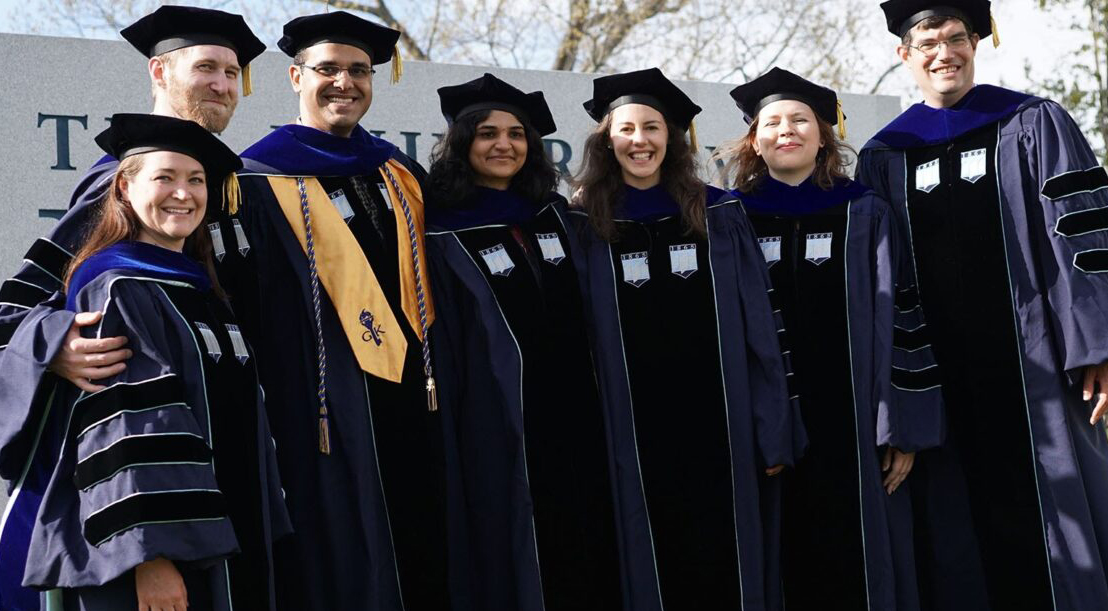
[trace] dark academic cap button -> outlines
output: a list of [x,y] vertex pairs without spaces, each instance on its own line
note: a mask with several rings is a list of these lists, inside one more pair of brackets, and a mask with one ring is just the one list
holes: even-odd
[[186,155],[200,162],[206,171],[208,185],[221,184],[226,176],[242,167],[242,163],[238,156],[217,137],[193,121],[158,115],[144,114],[114,114],[111,119],[111,126],[96,136],[95,141],[107,153],[120,160],[133,155],[158,151],[171,151]]
[[476,112],[488,110],[501,110],[513,114],[523,123],[529,125],[543,137],[558,130],[542,91],[526,93],[487,72],[481,77],[459,85],[438,88],[442,112],[448,123],[452,124],[461,117]]
[[752,122],[762,108],[771,103],[781,100],[795,100],[807,104],[817,116],[833,126],[839,123],[838,99],[835,91],[811,82],[789,71],[776,67],[748,83],[735,87],[729,93],[744,114],[748,122]]
[[971,30],[983,39],[993,33],[990,0],[941,0],[937,2],[933,0],[888,0],[880,5],[886,16],[888,29],[891,33],[901,37],[917,24],[925,19],[937,16],[958,18],[968,25]]
[[322,43],[334,43],[350,45],[361,49],[370,55],[372,65],[389,62],[400,35],[399,31],[376,24],[364,19],[343,11],[334,11],[327,13],[304,16],[293,19],[284,25],[282,38],[278,41],[278,47],[290,57],[294,57],[301,50]]
[[152,57],[186,47],[198,45],[215,45],[227,47],[236,52],[240,66],[244,67],[265,50],[266,45],[254,35],[242,16],[217,10],[184,6],[165,5],[140,19],[120,32],[121,36],[147,57]]
[[584,108],[593,119],[599,122],[613,109],[626,104],[634,103],[647,105],[657,110],[672,123],[687,131],[693,119],[702,109],[674,84],[657,68],[649,69],[600,77],[593,80],[593,98],[584,103]]

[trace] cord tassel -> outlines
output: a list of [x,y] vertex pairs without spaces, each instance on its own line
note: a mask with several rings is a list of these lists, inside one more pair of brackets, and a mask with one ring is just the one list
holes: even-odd
[[995,48],[1000,45],[1000,41],[997,24],[995,19],[990,12],[990,25],[992,32],[992,42]]
[[696,129],[695,125],[695,121],[691,120],[688,131],[690,144],[692,150],[695,157],[699,154],[699,148]]
[[394,47],[394,53],[391,62],[391,83],[394,84],[398,83],[401,79],[403,72],[403,61],[401,57],[399,46],[398,45]]
[[327,455],[331,455],[330,429],[329,424],[329,418],[326,409],[321,407],[319,419],[319,450],[321,454]]
[[427,377],[426,384],[426,389],[428,397],[428,408],[429,412],[436,412],[438,409],[436,384],[433,377]]

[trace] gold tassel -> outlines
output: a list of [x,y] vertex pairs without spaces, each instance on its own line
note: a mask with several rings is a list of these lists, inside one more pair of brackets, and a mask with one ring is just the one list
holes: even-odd
[[691,120],[688,131],[690,144],[695,158],[699,153],[699,149],[696,129],[695,125],[695,121]]
[[229,215],[237,214],[241,197],[240,186],[236,175],[233,171],[227,177],[224,182],[224,197],[225,209]]
[[331,448],[329,428],[329,421],[326,409],[321,407],[319,421],[319,452],[326,455],[331,455]]
[[836,112],[838,128],[838,133],[840,140],[845,140],[847,135],[846,128],[846,119],[842,107],[842,103],[840,99],[836,99]]
[[252,84],[250,65],[248,64],[242,68],[241,74],[242,80],[242,93],[244,97],[249,96],[253,93]]
[[438,409],[436,384],[433,377],[429,376],[426,381],[426,389],[428,397],[428,408],[429,412],[436,412]]
[[400,52],[399,46],[398,45],[394,47],[394,54],[391,61],[391,83],[395,84],[399,82],[403,73],[403,63]]
[[990,12],[990,25],[992,33],[992,41],[994,48],[999,47],[1000,41],[997,24],[995,19]]

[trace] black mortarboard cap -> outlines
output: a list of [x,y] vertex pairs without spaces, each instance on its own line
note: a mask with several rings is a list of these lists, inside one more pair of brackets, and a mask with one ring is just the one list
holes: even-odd
[[240,66],[244,67],[265,50],[266,45],[254,35],[242,16],[217,10],[184,6],[165,5],[140,19],[120,32],[121,36],[147,57],[152,57],[185,47],[208,44],[228,47],[236,52]]
[[488,73],[481,77],[459,85],[438,88],[442,112],[448,123],[453,124],[457,119],[470,113],[487,110],[502,110],[515,115],[520,121],[536,130],[541,137],[555,132],[557,128],[542,91],[527,93]]
[[133,155],[158,151],[172,151],[186,155],[200,162],[204,168],[211,201],[222,192],[232,213],[236,211],[238,203],[238,187],[234,173],[243,167],[239,157],[216,136],[193,121],[160,115],[120,113],[112,116],[110,126],[95,137],[95,142],[107,153],[120,160]]
[[278,41],[278,47],[289,56],[293,57],[301,50],[320,43],[336,43],[350,45],[361,49],[370,55],[372,65],[381,64],[390,61],[400,35],[399,31],[373,23],[367,20],[343,11],[334,11],[326,13],[304,16],[293,19],[284,25],[282,38]]
[[593,119],[599,122],[616,107],[632,103],[644,104],[657,110],[672,123],[688,131],[693,119],[702,109],[674,84],[657,68],[649,69],[600,77],[593,80],[593,98],[584,103],[584,108]]
[[934,16],[955,17],[966,23],[973,32],[984,38],[993,33],[994,25],[991,16],[991,0],[888,0],[880,5],[885,14],[889,32],[903,38],[905,33],[921,21]]
[[805,103],[822,119],[833,126],[839,123],[840,106],[835,91],[811,82],[789,71],[776,67],[748,83],[738,86],[729,93],[750,123],[764,106],[780,100],[795,100]]

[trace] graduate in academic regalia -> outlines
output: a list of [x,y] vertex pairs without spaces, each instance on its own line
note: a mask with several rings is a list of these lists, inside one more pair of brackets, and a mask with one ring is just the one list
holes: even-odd
[[948,422],[947,440],[939,450],[919,453],[913,479],[920,586],[925,608],[944,610],[1081,610],[1108,609],[1108,443],[1101,417],[1108,402],[1108,245],[1108,177],[1071,117],[1053,101],[988,85],[974,85],[974,58],[980,40],[990,35],[998,42],[988,0],[894,0],[882,4],[890,31],[902,39],[898,52],[924,97],[878,133],[861,151],[858,178],[891,202],[917,271],[919,294],[940,371]]
[[788,348],[809,445],[803,460],[782,476],[782,570],[784,599],[789,610],[824,609],[832,602],[836,610],[918,610],[908,490],[901,485],[911,469],[915,451],[939,445],[943,434],[943,415],[937,375],[908,260],[897,249],[890,206],[870,189],[846,178],[849,148],[839,137],[845,136],[845,120],[835,92],[778,67],[730,92],[751,125],[746,134],[721,155],[729,160],[724,173],[750,216],[773,280],[775,302],[789,331]]
[[783,332],[770,307],[768,274],[749,221],[737,201],[716,203],[725,193],[697,179],[694,149],[684,135],[700,108],[656,68],[594,79],[594,96],[584,106],[599,125],[586,141],[583,166],[575,181],[574,248],[595,346],[596,366],[614,461],[614,477],[626,610],[743,609],[747,611],[779,608],[775,560],[769,546],[776,523],[772,476],[798,459],[806,442],[795,405],[788,395],[785,364],[777,336]]
[[558,178],[540,139],[557,129],[541,92],[525,93],[490,74],[466,83],[439,89],[442,110],[450,127],[432,155],[427,213],[429,253],[437,303],[442,304],[432,335],[440,400],[448,432],[457,440],[459,480],[452,496],[468,542],[469,552],[459,558],[471,582],[475,609],[608,611],[621,608],[619,565],[605,430],[586,332],[578,280],[567,231],[565,199],[553,191]]
[[[78,351],[71,348],[65,338],[78,339],[78,328],[97,322],[94,317],[81,316],[76,323],[64,314],[64,299],[54,293],[61,290],[62,271],[79,249],[118,168],[118,160],[108,154],[94,163],[72,192],[68,211],[47,236],[40,238],[30,247],[18,272],[0,286],[0,368],[13,375],[0,380],[0,392],[30,402],[32,394],[39,390],[39,380],[51,385],[53,376],[44,376],[47,369],[89,391],[99,388],[96,380],[120,372],[127,350],[120,350],[122,337],[79,341]],[[154,99],[153,113],[192,120],[215,134],[226,129],[238,101],[240,74],[244,96],[250,94],[249,63],[266,48],[253,34],[241,16],[216,10],[181,6],[162,6],[119,33],[147,58]],[[22,417],[5,413],[0,431],[0,477],[15,479],[23,462],[27,435]],[[34,353],[9,341],[16,328],[22,324],[38,327],[46,349]]]
[[374,67],[392,60],[398,32],[340,11],[290,20],[278,46],[294,60],[288,74],[300,101],[298,122],[281,126],[243,152],[242,205],[214,246],[234,303],[259,354],[259,365],[295,534],[277,553],[278,604],[286,610],[361,609],[379,611],[447,610],[443,442],[426,337],[434,315],[423,247],[422,169],[390,143],[370,135],[358,123],[371,104]]
[[[59,384],[47,403],[43,442],[57,447],[57,453],[36,455],[51,472],[33,523],[25,565],[16,548],[4,541],[3,572],[21,572],[23,585],[43,591],[43,608],[90,611],[128,609],[273,609],[272,540],[290,531],[252,353],[213,279],[210,238],[203,223],[209,205],[218,205],[225,188],[234,201],[234,170],[242,166],[237,156],[197,123],[163,116],[117,114],[96,142],[121,163],[85,243],[65,273],[68,318],[78,311],[99,311],[104,316],[89,336],[126,335],[135,353],[122,373],[107,380],[105,389],[90,393],[68,383]],[[5,515],[19,514],[33,495],[18,495]],[[27,609],[19,597],[8,597],[4,609]]]

